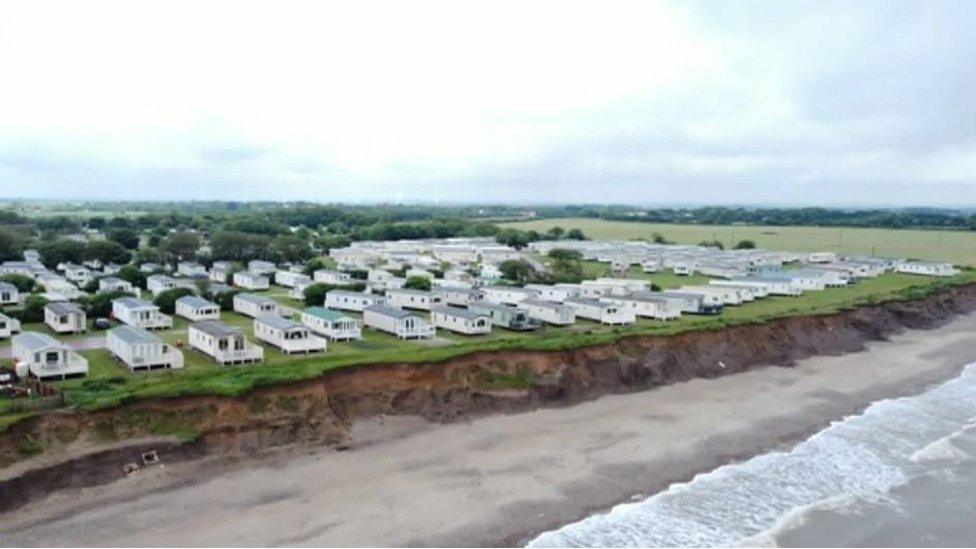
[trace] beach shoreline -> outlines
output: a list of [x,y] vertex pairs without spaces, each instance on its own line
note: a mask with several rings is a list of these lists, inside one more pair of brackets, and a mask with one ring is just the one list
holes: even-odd
[[791,367],[772,366],[712,379],[697,379],[636,393],[608,396],[570,406],[506,415],[494,415],[451,424],[433,424],[414,416],[390,416],[358,421],[352,431],[358,447],[343,452],[317,447],[295,447],[254,459],[222,460],[213,458],[150,470],[109,485],[60,492],[2,516],[0,545],[521,545],[541,533],[657,491],[728,463],[790,446],[843,417],[860,411],[876,400],[912,394],[950,378],[976,358],[976,316],[971,313],[934,330],[907,330],[885,341],[868,343],[866,352],[804,359]]

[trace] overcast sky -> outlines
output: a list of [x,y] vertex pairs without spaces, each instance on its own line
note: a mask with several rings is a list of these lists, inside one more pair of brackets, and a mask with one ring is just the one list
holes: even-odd
[[445,1],[179,2],[10,0],[0,3],[0,197],[99,199],[305,199],[318,201],[577,202],[874,205],[975,205],[976,194],[976,1],[693,2]]

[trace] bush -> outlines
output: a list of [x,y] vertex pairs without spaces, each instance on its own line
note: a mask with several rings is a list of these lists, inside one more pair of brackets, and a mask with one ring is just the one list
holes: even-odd
[[222,311],[228,311],[233,310],[233,299],[239,292],[239,290],[231,289],[227,291],[217,293],[212,296],[212,301],[220,306]]
[[39,322],[44,322],[44,308],[47,303],[46,299],[38,295],[28,295],[25,300],[24,307],[18,310],[12,310],[7,313],[10,316],[19,320],[24,323]]
[[358,283],[340,286],[323,283],[314,283],[304,289],[304,302],[306,306],[323,306],[325,300],[325,296],[328,292],[336,289],[340,289],[348,291],[361,291],[365,289],[365,283]]
[[160,308],[160,311],[166,314],[175,314],[175,304],[176,300],[182,297],[196,294],[193,290],[186,288],[174,288],[160,293],[154,300],[154,304]]
[[756,248],[755,242],[751,240],[741,240],[735,245],[735,249],[752,249]]
[[407,289],[430,291],[432,285],[429,278],[421,276],[412,276],[406,280],[403,287]]
[[0,280],[14,285],[20,293],[28,293],[32,291],[35,285],[35,281],[31,278],[25,275],[17,274],[8,274],[0,277]]
[[129,282],[135,287],[145,289],[146,287],[146,274],[142,272],[139,268],[133,265],[126,265],[120,269],[116,276],[121,279]]

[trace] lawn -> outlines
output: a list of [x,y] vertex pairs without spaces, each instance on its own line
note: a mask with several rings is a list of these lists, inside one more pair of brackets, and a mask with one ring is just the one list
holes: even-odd
[[650,239],[654,233],[661,233],[667,240],[685,244],[696,244],[702,241],[718,240],[728,247],[741,240],[752,239],[761,248],[789,251],[827,251],[954,262],[961,265],[976,266],[976,231],[939,231],[883,229],[757,226],[656,224],[579,218],[562,218],[498,224],[503,227],[542,231],[558,225],[565,229],[580,228],[590,239]]
[[[586,320],[567,327],[549,327],[537,333],[511,332],[497,328],[487,336],[463,336],[440,330],[435,341],[401,341],[389,335],[366,329],[362,341],[329,344],[327,353],[312,355],[285,355],[265,345],[266,359],[262,364],[230,367],[216,365],[200,353],[184,348],[186,369],[179,371],[158,371],[133,374],[124,369],[104,349],[81,351],[91,361],[89,378],[59,383],[72,404],[89,409],[111,406],[136,399],[199,394],[239,395],[259,386],[305,379],[335,368],[370,364],[437,361],[472,352],[502,350],[553,351],[598,344],[612,343],[621,337],[634,334],[667,335],[691,330],[714,329],[734,325],[760,322],[791,316],[829,313],[853,306],[890,300],[919,298],[945,285],[976,282],[976,271],[966,271],[953,279],[941,280],[902,274],[889,274],[848,287],[808,293],[796,298],[776,297],[728,308],[719,316],[686,315],[674,321],[662,322],[645,319],[627,327],[607,327]],[[701,282],[702,277],[678,277],[669,273],[646,274],[635,271],[634,275],[648,278],[663,288]],[[176,319],[173,329],[158,333],[171,344],[185,343],[187,320]],[[231,324],[242,327],[250,337],[252,320],[235,313],[225,312],[222,318]],[[0,413],[0,429],[21,417],[7,417]]]

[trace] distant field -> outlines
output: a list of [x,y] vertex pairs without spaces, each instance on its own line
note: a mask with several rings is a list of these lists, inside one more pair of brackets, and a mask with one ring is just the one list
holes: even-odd
[[611,221],[580,218],[561,218],[532,221],[500,223],[499,226],[530,230],[544,231],[557,225],[565,229],[579,228],[591,239],[622,239],[651,238],[654,233],[660,233],[668,240],[686,244],[695,244],[704,240],[718,240],[728,247],[743,239],[754,240],[759,247],[775,250],[810,251],[831,251],[885,256],[947,261],[964,265],[976,265],[976,232],[843,228],[748,226],[685,225]]

